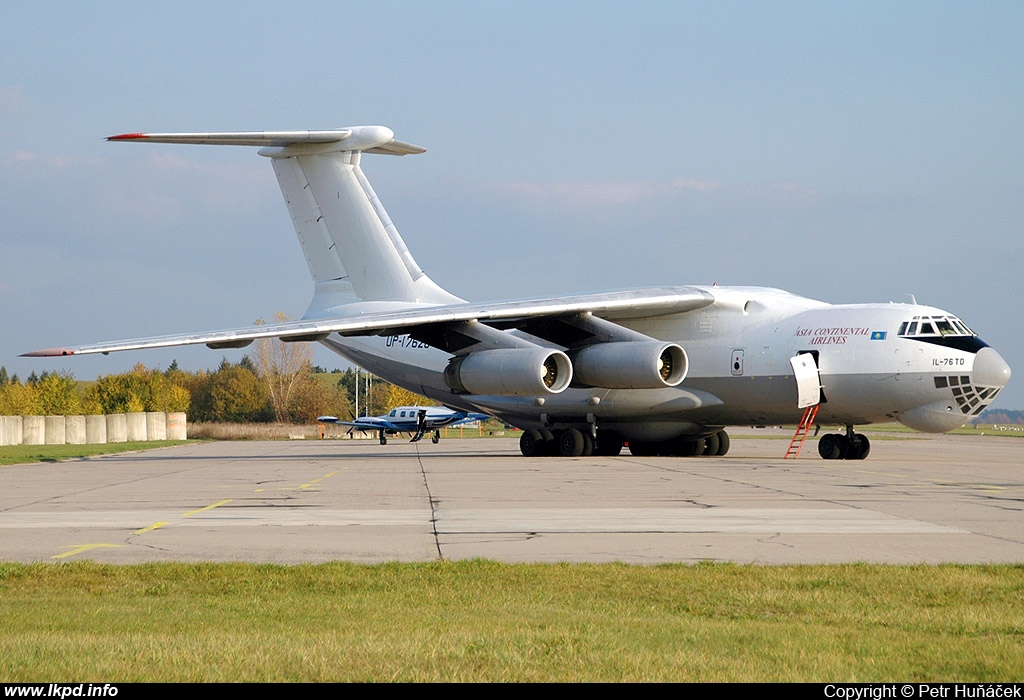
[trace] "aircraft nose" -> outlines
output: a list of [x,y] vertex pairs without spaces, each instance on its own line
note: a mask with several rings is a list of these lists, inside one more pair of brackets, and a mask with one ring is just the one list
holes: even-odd
[[1011,375],[1011,369],[998,352],[990,347],[984,347],[976,354],[973,370],[973,384],[977,386],[1003,388],[1008,382]]

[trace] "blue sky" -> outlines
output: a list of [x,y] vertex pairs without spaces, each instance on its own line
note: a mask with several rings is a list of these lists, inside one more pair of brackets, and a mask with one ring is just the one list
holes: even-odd
[[[377,123],[392,127],[399,139],[428,147],[428,154],[404,158],[366,157],[363,167],[420,265],[443,287],[474,301],[655,284],[707,283],[765,285],[832,302],[905,301],[910,296],[958,314],[1024,375],[1024,329],[1019,308],[1024,281],[1024,4],[1017,2],[562,2],[299,2],[280,3],[7,2],[0,5],[0,202],[1,365],[16,373],[67,369],[83,380],[135,365],[215,367],[225,353],[196,348],[48,361],[16,357],[38,347],[241,325],[282,312],[301,315],[310,297],[308,274],[269,165],[251,149],[109,144],[102,137],[129,131],[313,129]],[[1024,409],[1024,381],[1018,376],[994,406]],[[344,365],[320,348],[315,361],[328,368]]]

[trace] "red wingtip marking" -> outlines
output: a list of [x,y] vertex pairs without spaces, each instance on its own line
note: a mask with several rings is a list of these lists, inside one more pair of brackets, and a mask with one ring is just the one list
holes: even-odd
[[147,135],[143,133],[128,133],[124,134],[116,135],[108,137],[107,138],[108,141],[130,140],[136,140],[143,139],[147,138]]
[[74,350],[67,348],[50,348],[21,354],[22,357],[44,357],[67,356],[73,355],[75,354]]

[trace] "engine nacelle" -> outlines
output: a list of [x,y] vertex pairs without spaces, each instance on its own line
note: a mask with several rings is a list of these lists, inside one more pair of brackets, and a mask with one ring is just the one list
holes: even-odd
[[687,374],[688,360],[684,349],[677,344],[658,341],[628,341],[599,343],[585,347],[573,353],[572,358],[575,383],[580,385],[616,389],[647,389],[672,387],[681,383]]
[[459,393],[501,396],[542,395],[559,393],[568,387],[572,380],[573,372],[572,364],[566,354],[560,351],[537,347],[484,350],[453,358],[445,369],[444,380],[450,388]]

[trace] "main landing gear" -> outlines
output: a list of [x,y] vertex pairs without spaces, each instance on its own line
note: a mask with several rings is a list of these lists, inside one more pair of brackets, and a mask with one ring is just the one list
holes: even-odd
[[553,431],[546,429],[532,429],[524,431],[520,439],[520,450],[524,456],[588,456],[596,454],[602,456],[617,456],[622,452],[623,440],[615,430],[601,430],[596,437],[589,431],[581,431],[574,428],[564,430]]
[[629,447],[631,454],[638,456],[671,456],[688,457],[711,456],[724,456],[729,451],[730,441],[727,431],[721,430],[707,436],[699,438],[681,437],[665,441],[653,442],[630,442]]
[[[623,447],[623,439],[616,431],[604,429],[596,432],[596,439],[592,432],[572,428],[564,430],[532,429],[524,431],[520,440],[520,448],[523,456],[619,456]],[[630,442],[629,449],[631,454],[639,456],[721,456],[727,453],[730,445],[728,433],[722,430],[703,438],[677,438],[672,440],[656,442]]]
[[867,436],[854,432],[854,425],[846,425],[846,435],[837,433],[824,435],[819,439],[818,446],[819,455],[824,459],[830,460],[835,459],[862,460],[866,458],[870,451],[870,443]]

